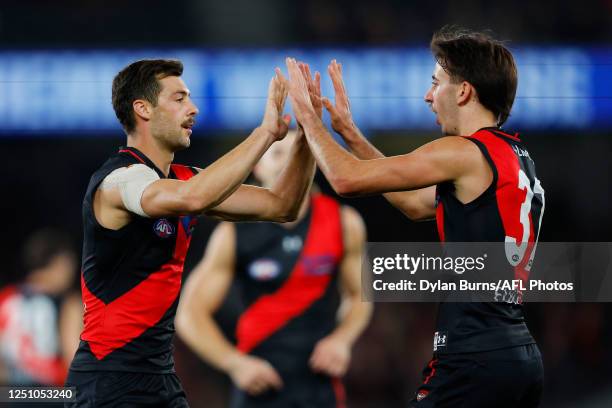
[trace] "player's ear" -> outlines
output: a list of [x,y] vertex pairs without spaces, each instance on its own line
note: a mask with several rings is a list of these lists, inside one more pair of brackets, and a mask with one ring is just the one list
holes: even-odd
[[457,89],[457,103],[460,107],[466,104],[475,97],[475,89],[470,83],[466,81],[462,81],[459,85]]
[[135,99],[132,104],[135,114],[140,117],[144,120],[146,121],[150,120],[151,114],[151,108],[150,104],[146,101],[141,99]]

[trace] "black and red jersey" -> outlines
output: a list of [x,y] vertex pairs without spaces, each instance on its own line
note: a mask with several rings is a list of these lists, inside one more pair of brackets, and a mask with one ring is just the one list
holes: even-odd
[[[147,157],[135,148],[128,147],[121,149],[107,160],[92,176],[83,201],[83,220],[84,232],[81,285],[84,308],[84,326],[79,347],[71,366],[71,370],[82,371],[96,371],[101,370],[164,373],[173,372],[172,342],[174,331],[174,319],[178,303],[184,262],[196,218],[191,216],[152,218],[134,216],[131,222],[118,230],[111,230],[99,225],[93,211],[93,200],[96,189],[106,176],[116,169],[139,163],[144,164],[156,171],[161,179],[166,177]],[[179,165],[172,165],[168,178],[187,180],[196,173],[195,169]]]
[[250,223],[236,224],[236,266],[238,283],[242,292],[245,308],[238,321],[236,329],[237,349],[265,358],[282,374],[290,375],[296,371],[309,371],[308,359],[317,341],[331,333],[335,327],[339,300],[337,284],[338,268],[343,256],[343,238],[339,203],[329,197],[317,193],[312,197],[310,209],[304,219],[291,228],[271,223]]
[[[492,169],[493,177],[491,185],[476,199],[464,205],[454,195],[454,184],[450,182],[438,184],[436,195],[436,219],[441,242],[505,242],[505,256],[508,262],[508,270],[515,275],[507,278],[526,280],[534,257],[544,209],[544,189],[536,176],[534,162],[517,134],[510,134],[495,128],[484,128],[466,138],[477,145]],[[439,352],[474,352],[534,343],[525,322],[522,305],[518,303],[459,303],[443,302],[439,307],[434,349]]]

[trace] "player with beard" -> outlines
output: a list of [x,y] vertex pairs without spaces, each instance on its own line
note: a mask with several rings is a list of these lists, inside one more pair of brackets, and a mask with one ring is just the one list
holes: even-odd
[[[449,28],[434,34],[430,47],[436,60],[432,84],[425,96],[445,136],[404,155],[385,157],[365,139],[353,122],[342,80],[342,67],[333,60],[329,68],[335,91],[335,105],[325,98],[322,102],[331,115],[333,128],[343,137],[352,153],[345,151],[333,139],[313,109],[305,82],[294,59],[287,59],[290,76],[289,94],[296,118],[302,125],[317,163],[336,192],[347,197],[381,193],[412,220],[436,218],[440,239],[447,242],[507,242],[509,269],[518,276],[529,271],[544,209],[544,190],[536,176],[534,164],[518,134],[500,129],[509,116],[517,88],[517,69],[512,54],[503,44],[484,34]],[[434,338],[434,356],[425,369],[423,382],[410,404],[415,407],[537,407],[542,390],[543,372],[540,352],[525,323],[521,301],[513,303],[440,303]]]
[[262,220],[282,222],[294,220],[311,183],[315,165],[304,138],[296,138],[289,160],[276,183],[268,189],[242,184],[264,152],[275,142],[284,138],[288,129],[289,117],[282,114],[287,93],[285,80],[278,69],[270,84],[262,123],[238,146],[203,170],[172,164],[175,152],[188,147],[198,109],[191,99],[190,92],[181,78],[183,67],[179,60],[141,60],[128,65],[114,77],[112,92],[113,108],[127,135],[127,146],[119,149],[92,176],[83,201],[84,235],[81,284],[85,313],[80,345],[70,367],[67,385],[77,387],[77,403],[68,405],[81,407],[128,406],[187,406],[186,398],[174,370],[171,344],[174,332],[174,317],[178,303],[184,261],[197,216],[202,214],[230,220]]

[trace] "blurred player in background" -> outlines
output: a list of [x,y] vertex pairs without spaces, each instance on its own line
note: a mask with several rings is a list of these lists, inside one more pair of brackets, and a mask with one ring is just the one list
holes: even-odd
[[[367,324],[371,314],[371,304],[361,301],[360,275],[365,235],[363,221],[357,212],[320,193],[313,193],[309,202],[305,201],[295,222],[286,224],[258,223],[220,224],[212,235],[203,259],[188,280],[177,317],[177,329],[183,340],[202,358],[231,377],[235,385],[231,407],[344,407],[344,390],[340,379],[349,367],[352,346]],[[233,281],[238,282],[245,305],[237,324],[235,347],[226,339],[212,316],[222,303]],[[273,185],[284,162],[289,158],[292,139],[301,137],[299,128],[284,140],[272,146],[255,167],[254,174],[265,188]],[[310,88],[320,96],[319,74],[312,80],[307,65],[300,65]],[[313,101],[319,115],[323,112],[319,97]],[[338,310],[338,285],[341,290],[342,302]]]
[[[337,193],[350,197],[384,192],[388,200],[413,220],[436,218],[440,239],[449,242],[506,242],[506,255],[516,279],[528,273],[533,257],[544,207],[544,190],[536,177],[534,163],[517,134],[504,131],[500,128],[509,116],[517,88],[517,73],[513,55],[503,44],[483,34],[444,28],[433,36],[431,48],[437,62],[431,87],[425,96],[445,136],[404,155],[385,157],[365,139],[352,120],[347,96],[342,81],[340,65],[333,60],[329,68],[336,95],[335,107],[327,98],[322,101],[332,116],[332,126],[343,137],[353,154],[346,152],[331,137],[312,106],[307,86],[294,59],[287,60],[291,80],[289,93],[294,113],[303,127],[318,164]],[[423,382],[410,405],[417,407],[538,407],[542,389],[543,371],[540,352],[526,325],[520,299],[492,303],[440,303],[434,339],[434,356],[424,371]]]
[[84,237],[82,275],[82,294],[85,311],[81,342],[70,368],[67,385],[77,387],[76,406],[188,406],[182,387],[174,372],[172,345],[175,312],[178,304],[184,261],[197,215],[204,214],[230,220],[264,220],[284,222],[294,220],[313,178],[314,162],[304,138],[296,138],[289,159],[276,183],[268,189],[241,184],[264,153],[274,142],[285,138],[290,117],[282,115],[286,94],[286,83],[280,72],[270,82],[263,121],[244,142],[203,170],[172,164],[175,152],[188,147],[198,109],[191,100],[190,93],[182,79],[183,64],[175,60],[141,60],[128,65],[113,80],[112,99],[115,112],[127,135],[127,147],[120,149],[92,175],[83,203]]
[[77,258],[70,239],[62,232],[51,229],[43,229],[30,236],[24,245],[23,260],[26,272],[25,280],[21,284],[7,286],[0,291],[0,372],[2,372],[2,383],[10,385],[35,386],[61,386],[66,378],[68,366],[78,346],[78,337],[82,327],[82,304],[77,292],[73,290],[77,269]]

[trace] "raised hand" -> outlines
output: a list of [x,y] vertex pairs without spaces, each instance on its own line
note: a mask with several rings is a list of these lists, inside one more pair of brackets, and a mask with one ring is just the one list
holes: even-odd
[[276,68],[276,74],[271,80],[269,84],[268,92],[264,116],[260,127],[273,135],[276,140],[282,140],[288,132],[288,127],[291,119],[289,115],[282,115],[288,92],[288,82],[282,75],[279,68]]
[[287,58],[286,63],[289,74],[289,96],[296,119],[300,124],[313,117],[318,117],[315,109],[311,100],[308,83],[297,61],[292,58]]
[[320,72],[316,71],[313,79],[310,69],[308,64],[299,61],[298,65],[307,84],[308,90],[313,107],[318,117],[322,119],[322,112],[323,108],[321,98]]
[[342,65],[333,59],[328,67],[328,72],[332,81],[335,94],[335,104],[334,106],[328,98],[322,98],[322,103],[330,115],[332,128],[337,132],[342,135],[348,130],[354,127],[352,116],[350,109],[350,104],[342,78]]

